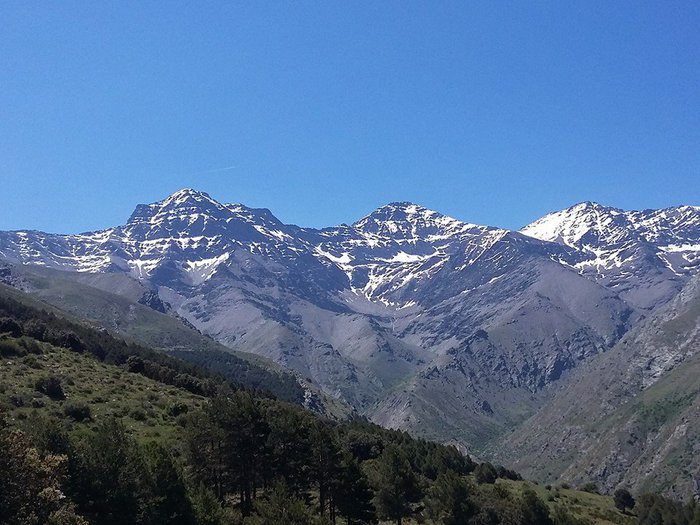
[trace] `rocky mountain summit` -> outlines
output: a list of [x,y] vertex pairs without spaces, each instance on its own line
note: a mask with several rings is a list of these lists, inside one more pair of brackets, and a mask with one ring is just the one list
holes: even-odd
[[581,366],[609,352],[627,332],[675,298],[700,268],[700,208],[689,206],[632,213],[587,202],[548,215],[517,232],[463,222],[412,203],[398,202],[385,205],[352,224],[315,230],[282,223],[268,210],[218,202],[203,192],[185,188],[156,203],[138,206],[124,225],[96,232],[64,236],[33,231],[0,232],[0,258],[12,264],[45,266],[71,275],[118,274],[146,288],[140,302],[182,319],[228,347],[272,358],[379,423],[456,444],[480,453],[540,410]]
[[700,207],[692,206],[682,206],[658,210],[626,211],[589,202],[585,202],[562,211],[549,214],[520,230],[527,235],[544,240],[558,243],[575,249],[574,255],[565,261],[585,275],[618,292],[624,299],[638,307],[649,310],[666,302],[681,289],[688,277],[698,272],[700,265]]

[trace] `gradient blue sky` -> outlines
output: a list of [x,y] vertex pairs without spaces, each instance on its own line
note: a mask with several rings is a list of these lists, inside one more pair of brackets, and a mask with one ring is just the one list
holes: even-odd
[[223,201],[270,208],[281,220],[311,227],[350,222],[388,201],[410,200],[467,221],[516,228],[552,210],[588,199],[628,209],[700,203],[700,2],[559,1],[548,2],[139,2],[2,2],[0,14],[0,229],[33,228],[57,232],[77,232],[123,223],[137,203],[155,201],[182,187],[196,187]]

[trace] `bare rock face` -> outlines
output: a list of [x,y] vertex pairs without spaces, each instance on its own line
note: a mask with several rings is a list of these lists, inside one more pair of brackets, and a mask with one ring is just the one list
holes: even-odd
[[700,463],[697,452],[700,448],[700,276],[695,276],[672,301],[652,314],[627,333],[611,350],[592,359],[576,370],[569,379],[541,409],[514,432],[492,446],[492,452],[510,462],[526,474],[545,480],[559,479],[573,483],[594,481],[609,492],[622,485],[637,490],[661,490],[676,498],[688,499],[700,496],[697,483],[700,471]]
[[[137,301],[182,319],[232,349],[255,353],[273,359],[380,423],[462,446],[479,454],[490,450],[504,456],[494,443],[527,420],[555,402],[589,363],[604,362],[629,330],[675,298],[700,267],[700,208],[687,206],[630,213],[588,202],[548,215],[517,232],[459,221],[410,202],[386,204],[353,224],[314,230],[281,223],[269,210],[217,202],[205,193],[186,188],[154,204],[139,205],[124,226],[76,235],[60,235],[31,231],[0,232],[0,258],[13,263],[40,265],[84,277],[117,274],[139,285]],[[650,368],[662,375],[681,359],[643,342]],[[135,294],[137,289],[123,284],[113,293]],[[107,282],[95,278],[91,285],[105,287]]]

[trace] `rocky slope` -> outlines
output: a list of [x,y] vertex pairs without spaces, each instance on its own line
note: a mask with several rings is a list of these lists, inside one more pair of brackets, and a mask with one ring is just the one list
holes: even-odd
[[594,358],[580,368],[539,412],[494,448],[494,452],[526,473],[542,480],[560,479],[575,483],[594,480],[604,489],[610,491],[621,485],[637,490],[662,490],[675,497],[688,499],[700,495],[700,337],[700,276],[695,276],[670,303],[639,324],[609,351]]

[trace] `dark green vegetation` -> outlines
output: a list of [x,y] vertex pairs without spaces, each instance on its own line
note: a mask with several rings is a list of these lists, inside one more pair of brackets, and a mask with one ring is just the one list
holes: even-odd
[[230,374],[214,375],[203,369],[66,318],[58,312],[38,309],[14,297],[0,295],[0,406],[3,414],[0,433],[0,524],[226,524],[267,525],[392,522],[396,523],[493,524],[539,524],[632,523],[634,518],[615,509],[612,498],[597,494],[535,486],[520,480],[517,473],[487,464],[477,464],[451,447],[416,439],[403,432],[386,430],[362,420],[341,423],[325,420],[300,407],[245,386]]
[[669,524],[678,525],[695,525],[700,524],[700,504],[693,502],[685,504],[653,494],[644,494],[639,499],[635,507],[639,517],[639,525],[646,525]]

